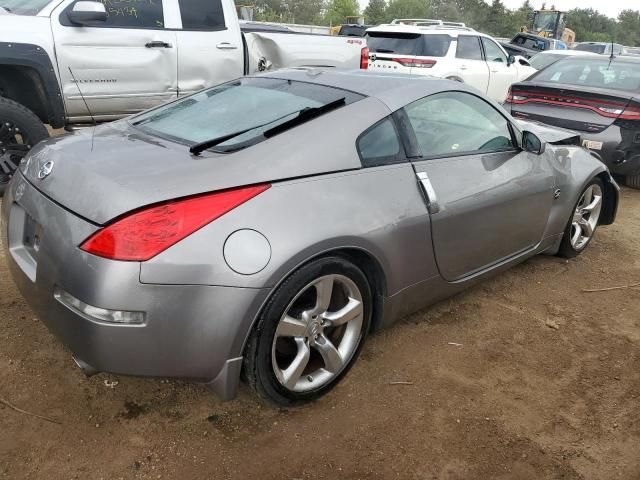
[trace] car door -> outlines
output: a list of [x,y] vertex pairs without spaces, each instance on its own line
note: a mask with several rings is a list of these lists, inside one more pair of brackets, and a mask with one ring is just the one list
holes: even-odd
[[176,30],[179,56],[178,63],[178,86],[180,95],[184,95],[237,78],[244,74],[244,56],[241,32],[233,2],[223,2],[219,0],[179,0],[175,3],[179,9],[173,26]]
[[508,92],[510,86],[518,80],[518,75],[517,66],[509,63],[507,55],[499,45],[491,39],[487,37],[482,37],[482,42],[489,71],[489,85],[487,91],[489,97],[501,103],[506,99]]
[[470,85],[486,94],[489,82],[489,69],[487,64],[484,60],[479,37],[475,35],[461,35],[457,37],[456,55],[456,59],[458,74],[459,78],[465,83]]
[[85,100],[92,114],[99,120],[108,120],[120,117],[152,107],[177,96],[177,54],[175,33],[165,28],[165,2],[158,0],[135,1],[123,0],[109,0],[105,5],[108,17],[105,22],[95,22],[90,26],[75,25],[69,19],[68,14],[77,2],[67,0],[54,10],[51,19],[63,96],[70,121],[89,121],[90,117],[85,104]]
[[504,115],[480,97],[464,92],[443,92],[419,100],[407,106],[404,111],[414,134],[418,158],[412,161],[429,206],[434,253],[440,273],[447,281],[455,281],[489,268],[535,247],[542,239],[553,200],[554,177],[552,168],[544,157],[522,151],[514,135],[515,130]]

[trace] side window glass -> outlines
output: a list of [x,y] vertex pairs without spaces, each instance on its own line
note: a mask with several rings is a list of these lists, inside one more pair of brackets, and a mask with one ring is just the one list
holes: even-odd
[[386,118],[373,126],[359,137],[357,144],[357,148],[360,155],[363,166],[368,167],[396,163],[404,161],[404,157],[400,143],[394,124],[390,118]]
[[457,41],[456,58],[474,60],[482,60],[482,53],[479,42],[478,37],[472,36],[459,36]]
[[487,62],[498,62],[507,63],[507,57],[505,54],[498,46],[495,42],[483,36],[482,41],[484,46],[486,57]]
[[[107,14],[107,18],[106,22],[99,22],[91,27],[104,28],[154,29],[164,29],[164,17],[162,0],[101,0],[105,7]],[[75,26],[68,19],[66,14],[61,14],[61,24],[67,26]],[[65,9],[65,12],[72,11],[75,2]]]
[[454,156],[479,152],[495,152],[515,149],[507,119],[488,103],[476,96],[462,92],[443,92],[416,101],[408,105],[405,109],[419,145],[423,157]]
[[179,0],[182,23],[182,30],[211,31],[225,29],[224,11],[223,10],[221,0]]

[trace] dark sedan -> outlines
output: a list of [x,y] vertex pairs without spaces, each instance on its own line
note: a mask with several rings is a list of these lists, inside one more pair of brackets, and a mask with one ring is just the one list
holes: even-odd
[[640,189],[640,58],[628,57],[612,57],[590,55],[565,59],[554,63],[523,82],[513,85],[505,105],[516,118],[536,121],[581,132],[583,145],[610,167],[612,173],[624,177],[628,186]]

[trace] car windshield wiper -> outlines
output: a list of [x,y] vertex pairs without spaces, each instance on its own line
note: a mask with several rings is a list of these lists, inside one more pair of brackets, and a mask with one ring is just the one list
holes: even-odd
[[345,105],[347,99],[343,97],[319,107],[308,107],[300,111],[297,116],[274,127],[265,131],[263,134],[267,139],[301,124],[305,123],[310,120]]
[[293,111],[263,124],[253,126],[243,130],[231,133],[218,137],[198,143],[190,147],[190,152],[197,156],[203,151],[223,143],[235,137],[242,135],[251,131],[271,124],[277,121],[300,112]]
[[[319,107],[307,107],[299,111],[295,117],[262,133],[267,138],[268,138],[291,128],[339,107],[345,104],[345,97],[344,97]],[[190,151],[193,155],[197,155],[210,148],[221,144],[227,141],[256,129],[269,125],[281,119],[297,113],[293,112],[261,125],[258,125],[198,143],[190,147]]]

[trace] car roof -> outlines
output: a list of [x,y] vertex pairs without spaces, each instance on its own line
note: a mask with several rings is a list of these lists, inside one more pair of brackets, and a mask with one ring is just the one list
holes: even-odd
[[486,37],[491,37],[488,35],[477,31],[471,28],[465,27],[460,27],[433,25],[411,25],[399,23],[397,24],[383,24],[367,29],[367,33],[373,32],[378,33],[409,33],[429,35],[432,34],[448,35],[455,38],[460,35],[474,35]]
[[440,91],[457,90],[479,93],[476,90],[461,83],[429,76],[413,76],[402,74],[379,73],[371,71],[358,69],[350,70],[314,68],[293,68],[255,75],[257,77],[266,77],[305,82],[337,88],[354,92],[369,97],[374,97],[381,101],[393,112],[411,102]]

